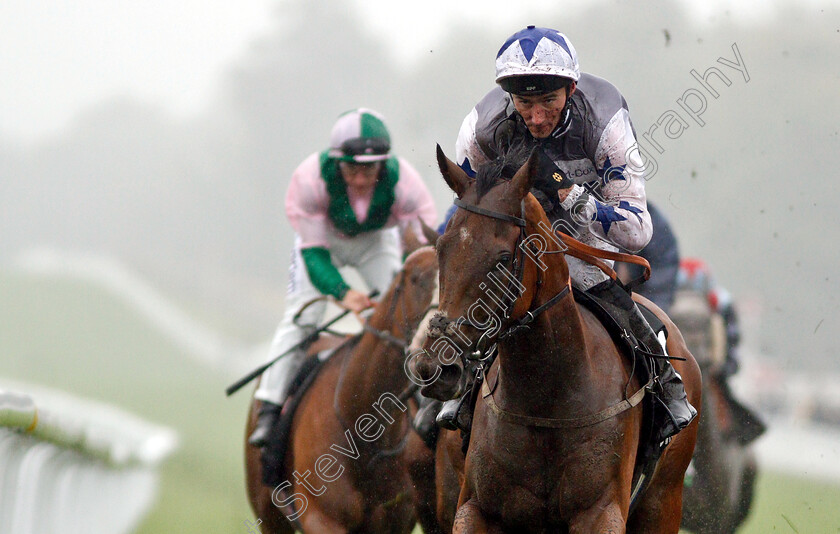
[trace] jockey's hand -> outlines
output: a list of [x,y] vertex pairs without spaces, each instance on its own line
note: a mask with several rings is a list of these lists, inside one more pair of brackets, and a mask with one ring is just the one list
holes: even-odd
[[365,294],[359,291],[353,289],[349,289],[342,300],[338,303],[342,308],[347,309],[358,315],[362,311],[373,306],[373,301]]
[[560,202],[562,203],[567,197],[570,193],[572,189],[573,186],[570,186],[570,187],[557,190],[557,194]]

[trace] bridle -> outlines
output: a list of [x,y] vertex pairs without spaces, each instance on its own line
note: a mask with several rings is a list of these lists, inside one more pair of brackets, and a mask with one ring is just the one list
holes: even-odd
[[[495,340],[504,340],[523,330],[527,330],[530,324],[539,316],[561,300],[571,292],[570,280],[564,288],[539,307],[528,311],[507,328],[492,336],[488,329],[474,323],[464,316],[453,319],[437,314],[430,322],[430,327],[446,332],[448,328],[463,325],[482,331],[481,336],[472,343],[464,357],[469,360],[477,360],[482,361],[487,359],[487,349],[494,345]],[[521,213],[519,217],[481,207],[456,198],[454,202],[461,209],[487,217],[513,224],[519,228],[519,235],[515,244],[513,267],[513,280],[509,280],[508,291],[505,291],[502,314],[505,319],[510,319],[516,303],[521,295],[514,297],[517,288],[521,288],[524,275],[524,252],[522,244],[528,237],[524,215],[525,211],[525,201],[521,201]],[[534,298],[544,282],[541,274],[537,280]]]

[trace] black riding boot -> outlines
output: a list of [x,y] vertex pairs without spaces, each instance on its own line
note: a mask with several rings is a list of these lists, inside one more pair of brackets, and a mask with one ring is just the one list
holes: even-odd
[[[697,411],[688,401],[681,377],[666,357],[652,358],[655,367],[649,371],[657,377],[654,386],[656,397],[666,416],[660,419],[658,443],[663,443],[688,425],[697,416]],[[613,307],[613,311],[624,312],[629,320],[631,334],[653,354],[665,356],[664,340],[660,341],[626,290],[613,281],[609,280],[591,288],[588,292]],[[647,367],[644,355],[637,355],[644,367]]]
[[259,411],[258,417],[255,429],[249,438],[249,444],[256,447],[263,447],[268,443],[268,439],[281,413],[282,406],[268,401],[262,401],[262,405]]
[[423,397],[420,402],[420,407],[414,418],[413,423],[415,430],[421,438],[430,448],[434,449],[438,434],[438,427],[436,423],[436,417],[440,411],[443,405],[442,401]]
[[450,430],[461,430],[465,432],[469,432],[471,425],[472,415],[469,403],[472,392],[468,389],[461,397],[444,402],[436,418],[436,422],[439,427]]

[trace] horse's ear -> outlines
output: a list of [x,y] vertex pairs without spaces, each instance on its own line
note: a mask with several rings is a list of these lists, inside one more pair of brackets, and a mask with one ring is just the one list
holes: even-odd
[[430,245],[434,246],[440,236],[437,231],[428,226],[422,218],[419,218],[423,234]]
[[406,257],[410,254],[423,246],[414,229],[412,224],[407,224],[402,233],[402,244],[404,257]]
[[437,144],[437,159],[439,168],[442,175],[447,184],[456,194],[460,198],[467,188],[469,184],[470,180],[469,176],[456,164],[447,158],[439,144]]
[[531,152],[530,156],[526,162],[517,172],[511,180],[511,185],[516,196],[521,200],[529,193],[533,185],[538,167],[538,149]]

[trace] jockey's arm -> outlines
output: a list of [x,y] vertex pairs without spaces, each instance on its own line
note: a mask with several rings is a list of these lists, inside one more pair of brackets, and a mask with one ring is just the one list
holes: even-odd
[[602,201],[587,193],[584,187],[578,184],[562,191],[561,202],[563,208],[579,214],[580,218],[590,221],[590,230],[598,237],[632,252],[637,252],[646,246],[652,235],[652,225],[646,202],[644,168],[639,154],[626,109],[622,108],[614,115],[605,128],[595,152],[594,163],[600,179]]
[[315,288],[323,294],[332,296],[341,302],[350,290],[350,287],[344,280],[339,271],[332,262],[329,246],[329,237],[330,227],[327,214],[329,199],[324,180],[320,176],[317,152],[304,160],[293,173],[285,200],[286,214],[297,235],[300,252],[310,280]]

